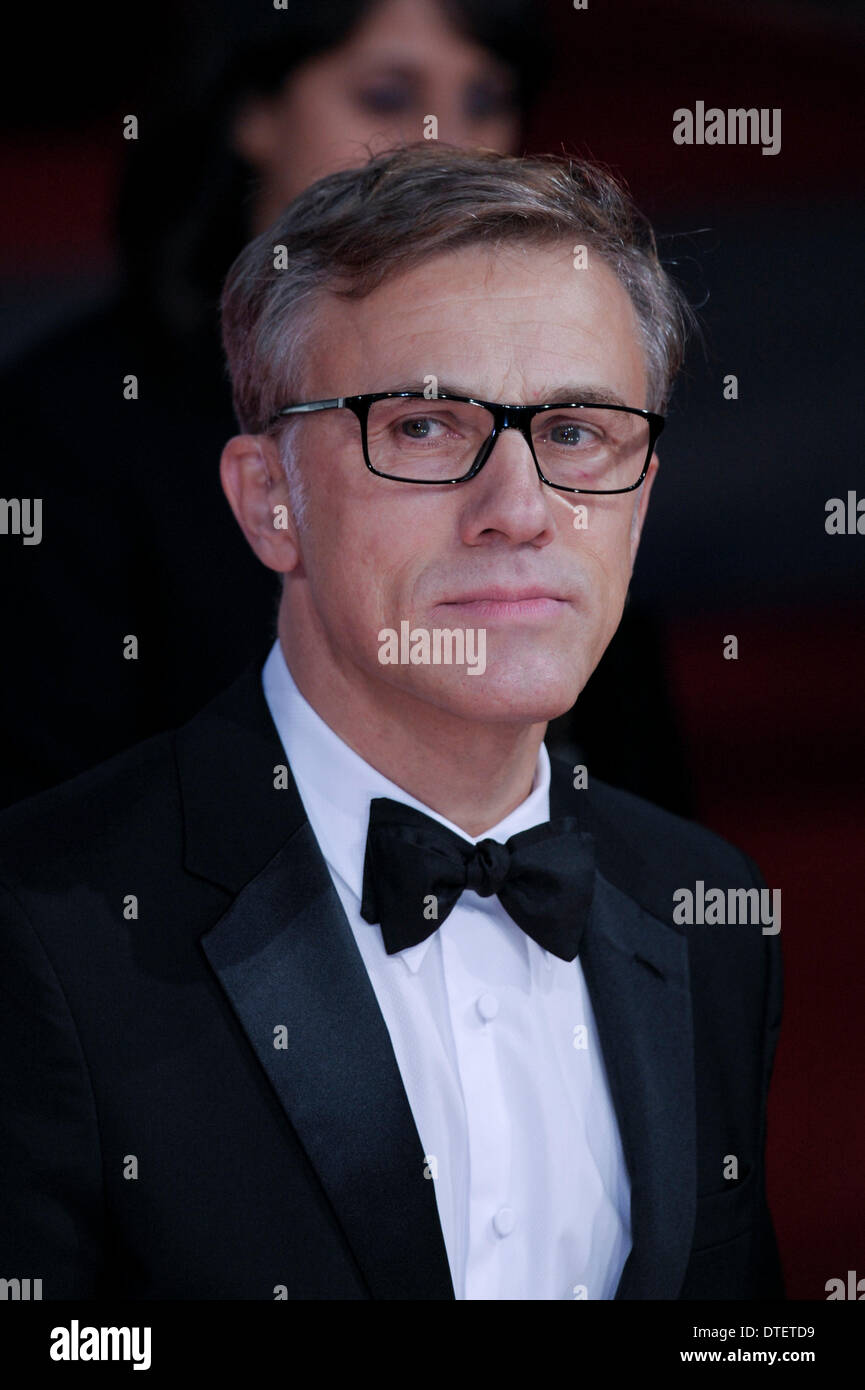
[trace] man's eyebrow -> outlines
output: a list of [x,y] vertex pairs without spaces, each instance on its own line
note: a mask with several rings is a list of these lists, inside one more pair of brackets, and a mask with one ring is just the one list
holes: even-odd
[[[566,384],[543,390],[536,399],[525,404],[578,403],[625,406],[629,404],[616,392],[609,387],[583,384]],[[475,399],[487,399],[482,393],[464,384],[437,379],[436,389],[438,394],[469,397]],[[424,392],[429,383],[429,378],[421,379],[408,379],[390,388],[395,391],[413,391]],[[521,404],[512,400],[509,404]]]
[[577,384],[563,386],[542,392],[534,403],[565,403],[569,402],[614,405],[624,406],[628,404],[620,395],[611,388],[597,385]]

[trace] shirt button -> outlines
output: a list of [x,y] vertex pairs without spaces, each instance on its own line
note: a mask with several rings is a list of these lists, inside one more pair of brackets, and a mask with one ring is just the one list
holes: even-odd
[[488,991],[479,996],[476,1002],[477,1011],[483,1021],[487,1022],[495,1018],[499,1010],[499,1002],[496,996]]
[[513,1231],[515,1223],[515,1215],[512,1209],[508,1207],[502,1207],[495,1215],[493,1219],[493,1224],[496,1231],[499,1236],[504,1237],[508,1235]]

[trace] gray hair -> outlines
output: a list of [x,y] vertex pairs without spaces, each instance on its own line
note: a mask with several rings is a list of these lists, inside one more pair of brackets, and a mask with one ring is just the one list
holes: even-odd
[[[668,400],[694,317],[684,296],[660,264],[653,230],[623,185],[597,164],[564,156],[517,157],[421,141],[375,157],[359,168],[333,173],[310,186],[292,202],[272,227],[247,245],[231,267],[222,296],[223,341],[232,382],[235,412],[244,433],[266,433],[275,412],[303,391],[302,359],[315,329],[315,305],[323,292],[351,298],[364,298],[389,276],[406,271],[438,254],[480,244],[545,246],[569,240],[593,249],[615,274],[633,303],[645,352],[649,409],[662,410]],[[283,461],[303,503],[302,485],[292,445],[283,443]]]

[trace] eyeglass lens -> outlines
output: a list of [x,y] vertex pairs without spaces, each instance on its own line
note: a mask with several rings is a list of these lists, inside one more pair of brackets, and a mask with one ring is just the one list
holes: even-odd
[[[494,426],[493,415],[482,406],[443,399],[427,400],[391,398],[372,402],[366,427],[369,461],[377,471],[412,481],[450,481],[466,475]],[[566,487],[607,490],[632,487],[641,477],[647,457],[650,434],[649,422],[641,416],[595,406],[574,408],[555,407],[538,413],[532,420],[531,435],[536,457],[548,482]]]

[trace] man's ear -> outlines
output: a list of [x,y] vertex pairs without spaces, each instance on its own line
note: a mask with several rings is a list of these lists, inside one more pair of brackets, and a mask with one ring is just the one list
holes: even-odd
[[651,491],[659,466],[659,459],[657,453],[652,456],[647,474],[638,492],[633,511],[630,536],[631,564],[632,570],[635,561]]
[[221,456],[220,475],[223,489],[237,521],[250,545],[263,564],[278,572],[289,573],[300,562],[300,547],[286,479],[275,440],[265,435],[238,435],[228,441]]

